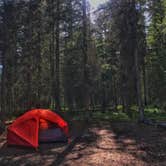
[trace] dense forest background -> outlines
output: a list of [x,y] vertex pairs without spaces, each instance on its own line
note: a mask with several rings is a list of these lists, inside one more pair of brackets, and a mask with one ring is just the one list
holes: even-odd
[[140,112],[140,118],[143,119],[144,115],[144,107],[151,106],[166,110],[166,0],[111,0],[99,6],[97,10],[91,12],[90,3],[86,0],[0,0],[0,74],[1,78],[0,85],[0,110],[1,116],[8,116],[14,113],[22,113],[31,108],[50,108],[54,110],[94,110],[99,108],[103,111],[111,109],[115,111],[120,108],[124,111],[130,114],[133,106],[136,106]]

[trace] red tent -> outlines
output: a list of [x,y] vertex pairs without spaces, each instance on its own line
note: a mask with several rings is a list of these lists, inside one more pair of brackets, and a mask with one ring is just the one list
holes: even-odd
[[68,127],[68,125],[60,116],[53,112],[49,110],[43,109],[36,109],[29,111],[15,120],[8,128],[7,139],[7,143],[10,145],[18,145],[32,147],[37,148],[39,145],[39,133],[40,129],[46,129],[50,127],[51,125],[55,125],[61,129],[64,134],[65,134],[67,138],[69,134]]

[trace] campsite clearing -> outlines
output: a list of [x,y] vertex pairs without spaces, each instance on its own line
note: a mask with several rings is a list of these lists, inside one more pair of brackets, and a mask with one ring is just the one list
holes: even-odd
[[62,165],[75,166],[80,165],[84,166],[89,165],[94,166],[103,165],[110,166],[108,165],[115,166],[119,165],[121,166],[125,165],[148,166],[166,166],[166,131],[162,129],[130,122],[103,122],[90,124],[88,129],[83,131],[84,124],[80,125],[80,122],[75,122],[74,126],[72,130],[73,134],[72,142],[69,144],[59,144],[55,143],[47,144],[42,144],[37,152],[33,149],[13,147],[5,147],[6,133],[0,136],[0,165],[37,165],[41,164],[46,165]]

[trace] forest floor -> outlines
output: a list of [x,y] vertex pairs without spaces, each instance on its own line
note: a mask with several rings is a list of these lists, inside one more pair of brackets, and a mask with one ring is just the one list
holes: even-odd
[[95,122],[90,124],[88,128],[84,125],[78,122],[73,125],[75,129],[72,129],[72,140],[70,144],[59,144],[55,143],[47,144],[41,144],[38,151],[31,149],[26,148],[10,147],[5,146],[6,138],[6,133],[3,133],[0,137],[0,165],[17,165],[21,166],[28,165],[40,165],[47,166],[51,165],[74,166],[166,166],[166,130],[132,122],[113,122],[105,121]]

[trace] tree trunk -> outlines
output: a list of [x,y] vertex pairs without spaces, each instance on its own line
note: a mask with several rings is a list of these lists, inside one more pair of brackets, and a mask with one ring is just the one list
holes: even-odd
[[6,43],[7,39],[6,41],[7,34],[6,36],[4,31],[3,40],[3,44],[2,59],[2,68],[3,66],[2,71],[2,75],[1,82],[0,93],[1,91],[0,96],[1,94],[0,99],[1,99],[1,103],[0,114],[2,120],[6,111],[5,106],[5,93],[6,87],[5,87],[6,71],[6,62],[7,64],[6,59],[5,53],[7,48]]
[[142,98],[141,87],[142,87],[141,84],[141,72],[140,67],[138,63],[138,53],[137,48],[136,48],[134,56],[135,58],[135,63],[136,77],[136,83],[137,97],[137,102],[140,115],[140,121],[143,121],[144,119],[144,110]]
[[135,44],[134,60],[135,64],[136,81],[136,85],[137,101],[138,107],[140,115],[139,119],[140,119],[141,123],[144,119],[144,110],[142,97],[142,93],[141,86],[142,88],[141,81],[141,66],[139,62],[138,48],[139,42],[138,44],[137,29],[137,22],[138,20],[136,11],[135,7],[136,9],[136,4],[135,0],[132,0],[133,13],[133,17],[135,18],[133,22],[133,41]]
[[90,101],[89,91],[88,84],[88,78],[87,63],[87,58],[88,60],[87,53],[88,48],[87,41],[88,43],[87,38],[87,15],[86,8],[87,10],[86,3],[87,3],[86,0],[82,0],[83,10],[83,57],[84,55],[83,60],[83,90],[84,88],[83,94],[84,92],[83,96],[84,104],[86,110],[88,110],[89,105]]
[[50,104],[53,110],[54,108],[54,100],[55,88],[54,84],[55,86],[54,80],[55,80],[54,76],[55,78],[55,68],[54,64],[55,60],[54,61],[55,46],[54,48],[55,44],[55,28],[54,30],[55,26],[55,21],[54,6],[54,0],[51,0],[49,6],[49,17],[51,17],[50,24],[50,41],[49,45],[50,61],[50,88],[51,86],[50,91]]
[[56,5],[56,22],[55,29],[56,27],[55,34],[56,39],[55,52],[55,73],[56,77],[54,78],[56,78],[55,85],[55,94],[56,110],[59,111],[61,110],[60,101],[60,65],[59,67],[60,61],[60,0],[55,1],[57,2]]
[[147,72],[146,67],[144,62],[143,67],[143,76],[144,90],[144,105],[147,106],[148,104],[148,89],[147,84],[148,86],[147,81],[148,77],[147,76]]
[[42,21],[40,9],[40,2],[38,2],[39,4],[37,4],[37,9],[35,10],[38,10],[38,14],[37,19],[38,19],[37,28],[37,50],[34,51],[36,51],[37,67],[37,79],[38,83],[37,88],[37,100],[36,107],[43,107],[44,105],[44,103],[42,103],[41,98],[42,91],[41,87],[42,83],[42,72],[41,74],[42,70],[41,71],[42,67],[41,65],[42,61],[41,48],[42,40]]

